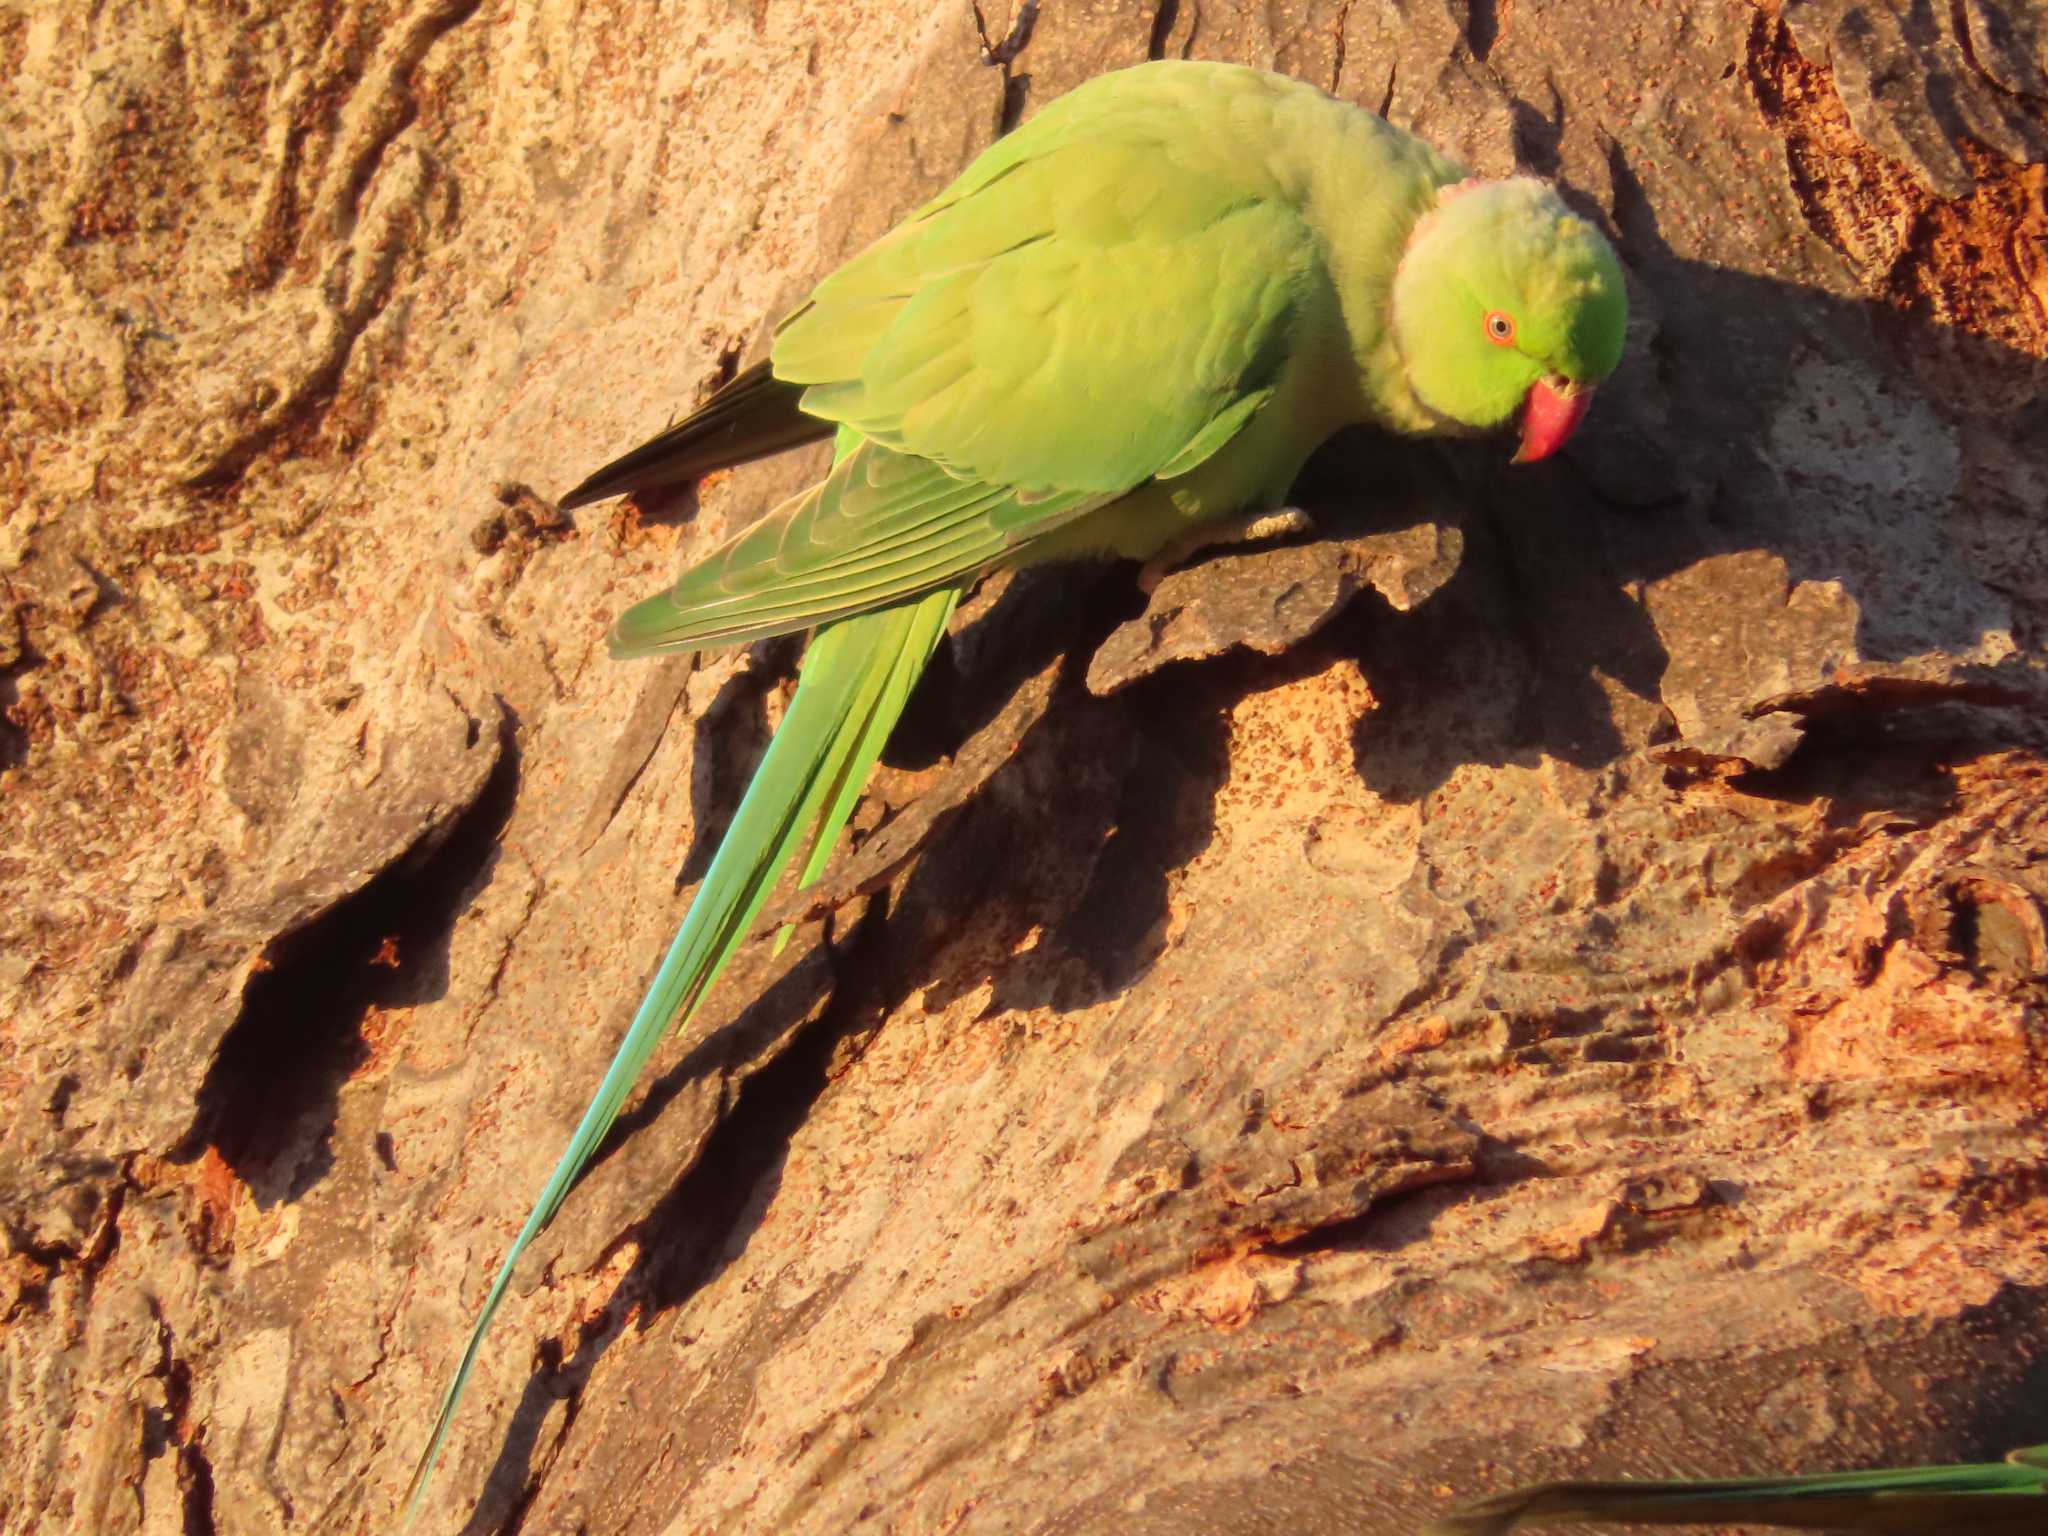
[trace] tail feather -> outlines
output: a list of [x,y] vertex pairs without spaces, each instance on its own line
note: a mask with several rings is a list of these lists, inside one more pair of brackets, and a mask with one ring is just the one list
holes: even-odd
[[816,880],[861,788],[960,597],[950,586],[899,605],[837,621],[819,630],[806,655],[797,690],[683,922],[594,1098],[497,1271],[406,1494],[405,1522],[414,1519],[480,1352],[481,1345],[520,1257],[551,1220],[612,1125],[649,1057],[671,1024],[681,1029],[736,950],[786,865],[809,838],[799,885]]
[[1423,1536],[1503,1536],[1519,1525],[1602,1522],[1672,1525],[1742,1523],[1797,1528],[1931,1536],[1956,1530],[1982,1535],[2048,1530],[2048,1475],[2037,1448],[2014,1452],[2006,1462],[1888,1469],[1800,1477],[1685,1481],[1561,1482],[1526,1486],[1468,1505],[1428,1526]]

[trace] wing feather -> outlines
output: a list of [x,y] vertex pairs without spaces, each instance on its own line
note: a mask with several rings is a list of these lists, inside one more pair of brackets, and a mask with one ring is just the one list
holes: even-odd
[[716,549],[668,592],[624,614],[611,637],[619,655],[738,643],[894,602],[989,569],[1019,548],[1159,478],[1183,475],[1224,449],[1266,409],[1291,358],[1302,355],[1304,316],[1329,293],[1323,253],[1272,148],[1286,138],[1275,112],[1302,113],[1313,89],[1221,67],[1198,85],[1191,71],[1131,71],[1114,90],[1081,91],[1054,103],[984,154],[942,194],[824,280],[778,330],[770,358],[776,379],[800,389],[803,412],[840,426],[846,450],[827,479]]
[[600,468],[559,500],[566,511],[624,493],[687,483],[711,472],[818,440],[830,434],[831,425],[798,408],[802,390],[775,378],[764,360],[742,372],[688,418]]
[[628,656],[749,642],[871,609],[968,578],[996,564],[1018,542],[1020,525],[1035,533],[1061,525],[1104,504],[1099,492],[1062,492],[1020,509],[1015,490],[954,477],[935,464],[863,442],[840,460],[826,480],[792,498],[689,569],[673,588],[630,608],[615,624],[610,642],[615,655]]
[[1296,339],[1291,324],[1320,275],[1320,251],[1297,206],[1253,177],[1221,177],[1187,145],[1113,136],[1023,159],[975,193],[935,206],[835,272],[779,331],[771,354],[778,378],[806,386],[802,407],[897,450],[994,484],[1030,489],[1129,490],[1186,450],[1217,417],[1272,383]]

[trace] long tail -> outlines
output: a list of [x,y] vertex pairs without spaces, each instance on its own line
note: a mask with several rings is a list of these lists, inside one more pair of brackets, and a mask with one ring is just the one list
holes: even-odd
[[1730,1522],[1800,1528],[1942,1536],[1955,1531],[1981,1535],[2048,1531],[2048,1445],[2013,1451],[2004,1463],[1947,1465],[1771,1479],[1619,1482],[1561,1482],[1524,1487],[1472,1504],[1429,1526],[1424,1536],[1502,1536],[1519,1524],[1612,1521],[1662,1525]]
[[942,588],[896,606],[843,619],[820,629],[805,655],[798,688],[663,962],[590,1104],[491,1285],[407,1491],[404,1520],[409,1527],[420,1505],[487,1332],[520,1257],[554,1215],[610,1128],[645,1064],[669,1026],[683,1027],[741,942],[784,868],[807,837],[810,844],[798,884],[817,879],[869,773],[960,597],[958,588]]

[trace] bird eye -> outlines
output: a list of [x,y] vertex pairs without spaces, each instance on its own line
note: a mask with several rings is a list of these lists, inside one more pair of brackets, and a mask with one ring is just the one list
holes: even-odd
[[1487,336],[1494,343],[1505,346],[1513,342],[1515,335],[1515,327],[1513,319],[1503,311],[1495,310],[1486,315],[1484,323]]

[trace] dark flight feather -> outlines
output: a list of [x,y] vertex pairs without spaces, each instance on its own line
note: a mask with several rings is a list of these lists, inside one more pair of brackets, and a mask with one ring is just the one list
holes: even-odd
[[777,380],[765,360],[741,372],[695,412],[647,442],[603,466],[559,500],[560,508],[568,510],[626,493],[686,484],[713,472],[824,438],[834,432],[834,423],[805,414],[799,407],[804,387]]

